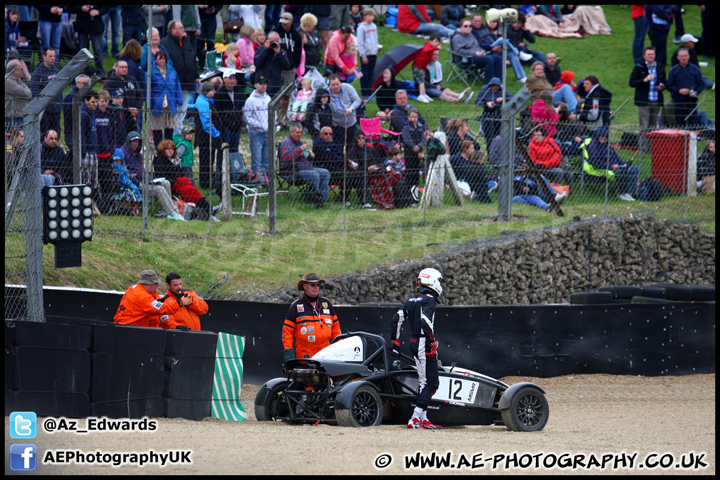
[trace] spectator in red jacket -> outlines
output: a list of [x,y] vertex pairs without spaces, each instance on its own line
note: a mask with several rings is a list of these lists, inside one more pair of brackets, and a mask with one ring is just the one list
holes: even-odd
[[419,94],[418,97],[418,101],[425,103],[430,103],[432,100],[426,93],[424,82],[425,82],[425,74],[427,67],[431,60],[434,52],[441,49],[440,42],[440,36],[436,34],[432,34],[421,50],[416,53],[412,66],[413,78],[415,83],[418,87]]
[[424,5],[398,5],[398,28],[400,32],[415,35],[420,34],[427,35],[436,34],[442,37],[449,37],[453,30],[442,25],[433,23],[428,14]]
[[553,138],[549,137],[544,126],[537,126],[534,131],[532,139],[528,148],[528,153],[535,165],[550,182],[561,183],[565,173],[561,167],[562,161],[562,154],[560,148]]
[[533,103],[531,110],[531,118],[534,125],[541,125],[547,133],[547,137],[554,137],[557,130],[557,125],[559,118],[559,114],[558,114],[560,107],[554,107],[553,102],[552,93],[546,90],[541,92],[538,99]]

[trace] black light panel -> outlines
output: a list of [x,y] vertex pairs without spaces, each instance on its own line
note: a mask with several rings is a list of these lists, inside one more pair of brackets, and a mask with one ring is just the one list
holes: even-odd
[[44,228],[43,233],[43,242],[54,244],[70,242],[79,243],[92,240],[93,231],[92,188],[86,185],[66,185],[62,186],[44,186],[43,205]]

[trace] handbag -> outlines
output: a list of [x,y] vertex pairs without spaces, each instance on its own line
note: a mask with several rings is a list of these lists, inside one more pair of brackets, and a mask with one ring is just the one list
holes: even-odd
[[715,194],[715,176],[714,175],[710,176],[706,176],[702,178],[701,183],[701,192],[704,194]]
[[232,19],[225,23],[224,28],[224,32],[232,34],[235,33],[239,33],[240,29],[244,26],[244,19],[240,17]]

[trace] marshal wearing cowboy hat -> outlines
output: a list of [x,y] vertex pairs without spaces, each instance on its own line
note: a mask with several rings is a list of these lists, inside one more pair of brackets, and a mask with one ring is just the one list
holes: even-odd
[[310,358],[316,353],[329,345],[332,340],[341,334],[339,322],[333,306],[328,299],[319,295],[321,284],[326,282],[314,273],[307,273],[298,283],[298,290],[304,292],[302,296],[291,305],[284,322],[282,337],[285,361],[297,358]]

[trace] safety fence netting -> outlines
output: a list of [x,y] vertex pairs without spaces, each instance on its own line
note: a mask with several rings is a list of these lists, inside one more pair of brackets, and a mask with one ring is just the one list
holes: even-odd
[[[365,116],[327,114],[316,104],[280,103],[273,132],[268,129],[268,108],[254,108],[249,100],[244,110],[211,110],[203,115],[192,100],[182,123],[165,112],[123,108],[122,95],[97,88],[79,102],[65,101],[55,109],[48,108],[40,120],[42,128],[41,169],[44,184],[88,183],[95,189],[95,232],[101,234],[183,235],[190,233],[234,236],[268,230],[271,215],[277,232],[344,230],[470,222],[499,215],[498,200],[504,187],[501,175],[511,175],[511,211],[520,218],[541,216],[548,225],[567,216],[616,215],[650,210],[662,218],[705,221],[714,219],[714,130],[671,128],[640,129],[637,125],[612,125],[591,129],[575,122],[541,123],[521,115],[513,122],[514,138],[500,136],[501,120],[449,111],[446,117],[427,116],[415,108]],[[26,141],[21,124],[6,128],[6,170],[10,176]],[[72,148],[75,129],[80,129],[80,149]],[[503,152],[512,149],[512,168]]]

